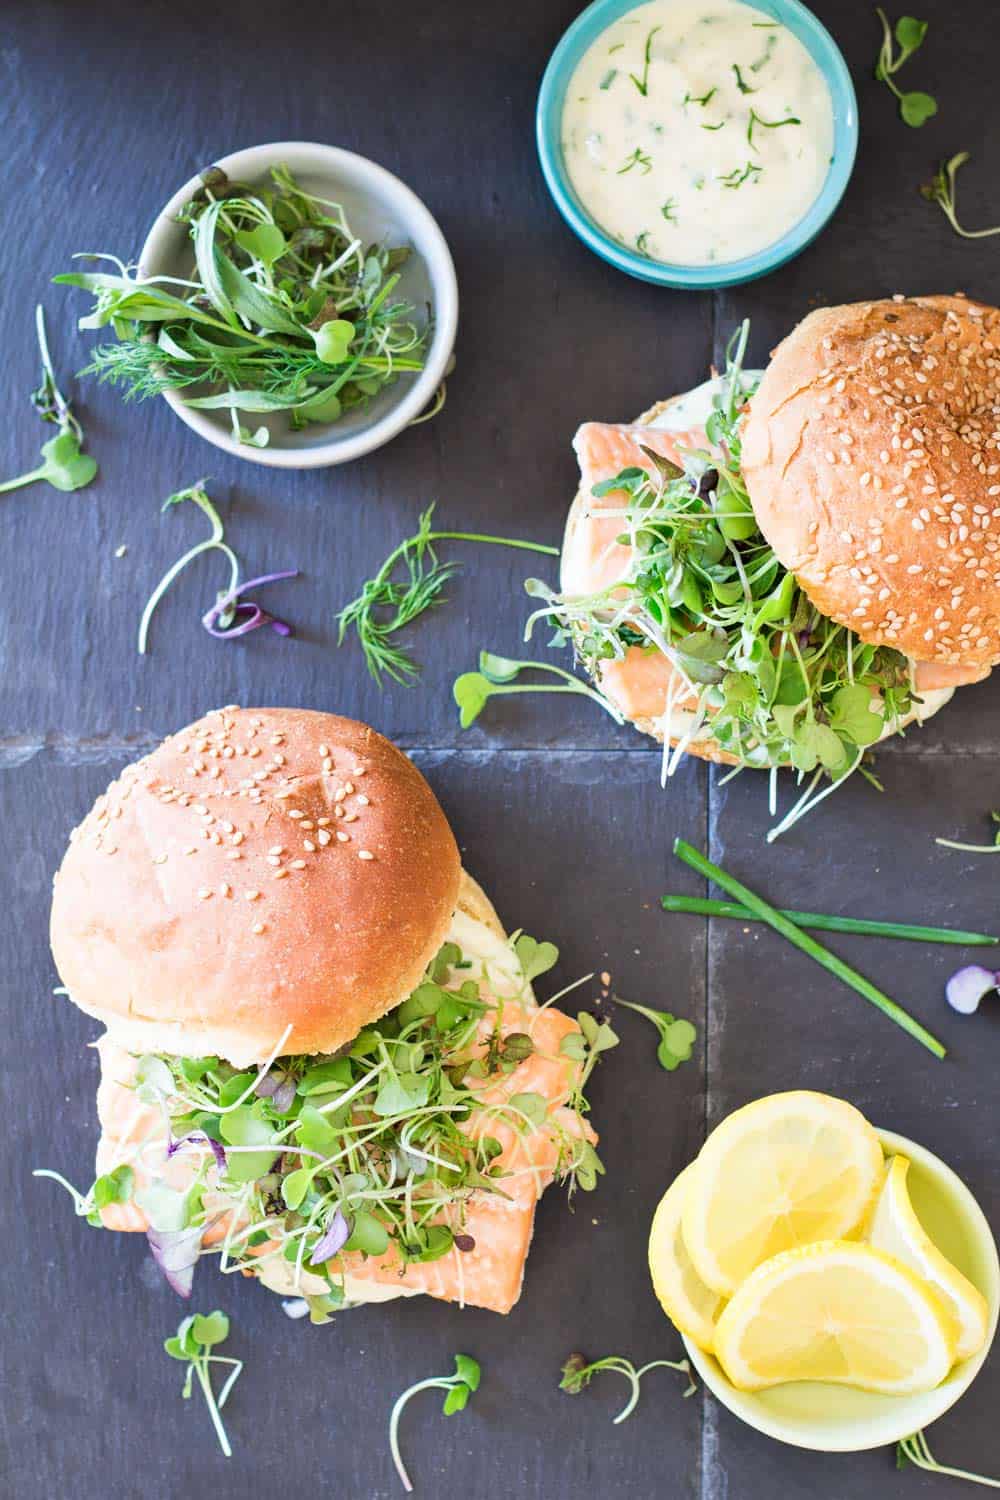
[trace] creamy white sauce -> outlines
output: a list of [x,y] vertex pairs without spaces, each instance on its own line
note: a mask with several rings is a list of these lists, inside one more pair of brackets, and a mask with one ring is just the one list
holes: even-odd
[[[704,427],[714,407],[716,398],[721,396],[726,384],[725,376],[715,376],[673,401],[646,425],[654,429],[669,432],[686,432]],[[756,370],[744,370],[741,380],[742,388],[747,391],[754,390],[765,372]]]
[[830,91],[818,66],[795,36],[765,12],[736,0],[649,0],[608,27],[584,54],[567,87],[562,119],[562,151],[572,185],[586,211],[624,246],[659,261],[692,266],[729,262],[766,248],[798,223],[816,199],[827,176],[833,150],[833,110]]

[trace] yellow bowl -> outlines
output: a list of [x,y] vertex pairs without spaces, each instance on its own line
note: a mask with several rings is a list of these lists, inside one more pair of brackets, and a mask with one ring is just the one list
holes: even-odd
[[888,1396],[820,1382],[792,1382],[755,1393],[737,1390],[728,1380],[716,1360],[684,1338],[689,1359],[705,1385],[721,1403],[756,1430],[785,1443],[820,1451],[857,1451],[893,1444],[939,1418],[965,1393],[983,1365],[993,1340],[1000,1310],[1000,1264],[992,1231],[974,1196],[956,1174],[930,1151],[902,1136],[879,1129],[879,1138],[886,1156],[902,1154],[912,1162],[907,1184],[916,1213],[933,1241],[982,1293],[990,1307],[987,1340],[980,1353],[955,1366],[942,1384],[930,1392],[907,1396]]

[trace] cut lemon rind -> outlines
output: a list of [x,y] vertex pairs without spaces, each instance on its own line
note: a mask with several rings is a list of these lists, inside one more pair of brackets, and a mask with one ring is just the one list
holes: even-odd
[[948,1260],[925,1231],[912,1205],[907,1184],[910,1161],[898,1154],[889,1161],[883,1186],[870,1221],[867,1238],[873,1246],[894,1256],[930,1284],[945,1306],[954,1323],[956,1334],[956,1359],[963,1360],[971,1357],[982,1349],[988,1335],[989,1311],[986,1300],[973,1284]]
[[654,1291],[664,1311],[680,1332],[706,1352],[713,1351],[715,1323],[725,1301],[701,1280],[687,1252],[681,1230],[683,1208],[697,1163],[692,1163],[681,1172],[661,1199],[652,1222],[648,1251],[649,1266]]
[[934,1389],[945,1379],[955,1359],[955,1323],[935,1291],[902,1262],[868,1244],[841,1240],[811,1245],[779,1254],[760,1266],[743,1284],[721,1314],[715,1331],[715,1353],[729,1381],[740,1390],[759,1390],[792,1381],[820,1381],[894,1395],[922,1393]]
[[709,1136],[695,1164],[696,1171],[684,1203],[681,1228],[687,1251],[701,1281],[720,1296],[731,1297],[756,1267],[776,1254],[818,1241],[846,1238],[860,1233],[883,1178],[883,1157],[877,1134],[861,1113],[847,1102],[808,1090],[768,1095],[729,1115]]

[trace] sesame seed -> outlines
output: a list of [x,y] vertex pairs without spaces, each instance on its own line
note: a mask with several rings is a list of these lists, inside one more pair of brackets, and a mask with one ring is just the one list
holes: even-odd
[[242,853],[238,850],[231,850],[226,852],[226,858],[230,861],[236,861],[242,859]]
[[261,922],[253,923],[251,930],[253,934],[260,935],[266,931],[266,924]]
[[197,846],[193,845],[189,845],[184,848],[183,853],[186,855],[194,855],[197,851]]
[[244,897],[248,902],[252,902],[258,900],[260,896],[260,890],[252,889],[244,892]]
[[290,868],[297,870],[306,868],[306,861],[300,858],[290,861]]
[[363,849],[358,851],[358,858],[365,861],[371,861],[375,858],[374,854],[367,850]]
[[281,856],[285,851],[284,846],[277,845],[279,846],[274,846],[268,851],[270,856]]
[[319,753],[320,757],[328,757],[330,753],[328,746],[322,742],[319,747]]
[[317,846],[309,839],[303,841],[303,848],[309,852],[315,852]]
[[280,856],[273,854],[269,854],[267,857],[268,862],[273,866],[280,866],[281,861]]
[[358,794],[357,799],[358,804],[364,806],[370,805],[370,800],[366,794]]
[[232,896],[232,887],[226,882],[222,882],[219,888],[219,892],[223,897],[228,898]]
[[168,856],[165,854],[160,854],[153,857],[153,863],[157,865],[166,864]]
[[232,842],[234,846],[239,846],[244,840],[244,834],[238,830],[232,835],[231,843]]
[[341,842],[349,842],[349,836],[347,833],[338,830],[336,836],[337,840]]
[[328,845],[331,841],[331,834],[324,828],[318,831],[317,837],[318,843],[322,846]]
[[198,889],[198,898],[201,900],[207,900],[212,896],[212,892],[209,888],[203,887]]
[[288,817],[294,820],[299,820],[303,818],[304,814],[301,810],[295,809],[288,809]]
[[272,878],[276,880],[279,879],[286,878],[288,874],[288,870],[284,868],[274,870]]

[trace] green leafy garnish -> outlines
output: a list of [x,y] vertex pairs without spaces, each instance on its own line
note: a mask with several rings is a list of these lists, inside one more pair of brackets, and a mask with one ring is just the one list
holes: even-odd
[[[567,1033],[562,1055],[573,1060],[563,1109],[519,1083],[518,1069],[534,1055],[534,1039],[510,1020],[513,1004],[531,1003],[530,984],[554,966],[559,952],[553,944],[515,932],[496,970],[504,982],[489,987],[490,965],[464,956],[455,943],[445,944],[410,997],[379,1021],[363,1030],[345,1054],[279,1057],[287,1031],[260,1070],[239,1070],[217,1057],[192,1059],[152,1053],[138,1060],[136,1095],[167,1123],[174,1141],[187,1140],[195,1177],[182,1192],[154,1174],[138,1198],[155,1230],[200,1232],[218,1217],[220,1197],[237,1205],[224,1239],[215,1247],[223,1270],[259,1274],[275,1261],[289,1263],[295,1295],[304,1294],[315,1322],[325,1322],[346,1297],[342,1253],[376,1258],[390,1253],[399,1269],[475,1248],[465,1230],[466,1208],[473,1193],[505,1196],[508,1166],[493,1126],[526,1142],[542,1129],[555,1148],[555,1175],[570,1191],[592,1191],[604,1168],[586,1135],[587,1083],[600,1056],[618,1042],[610,1027],[581,1012],[579,1029]],[[101,1182],[84,1195],[48,1171],[72,1194],[77,1212],[95,1222]],[[509,1079],[509,1087],[484,1099],[485,1087]],[[130,1176],[113,1184],[120,1195],[131,1190]],[[217,1161],[208,1141],[222,1144],[225,1158]],[[256,1092],[266,1074],[273,1089]]]
[[661,216],[669,223],[675,224],[679,222],[677,214],[677,200],[674,198],[668,198],[665,203],[661,205]]
[[[79,321],[82,328],[112,327],[119,341],[98,346],[86,371],[121,387],[127,400],[178,390],[192,408],[230,410],[234,437],[245,445],[266,446],[268,427],[250,432],[240,424],[239,413],[287,413],[291,428],[336,421],[344,412],[365,406],[402,375],[423,369],[430,328],[396,292],[410,250],[381,243],[363,246],[340,205],[303,190],[285,166],[278,166],[262,189],[231,183],[218,167],[202,174],[203,187],[180,216],[190,227],[194,263],[191,279],[141,278],[136,270],[111,255],[82,257],[112,263],[113,272],[63,274],[54,280],[94,293],[94,311]],[[444,402],[441,390],[432,410]]]
[[400,1417],[405,1406],[416,1393],[429,1389],[439,1389],[447,1392],[442,1410],[445,1415],[451,1415],[465,1409],[470,1396],[478,1390],[481,1377],[481,1371],[478,1362],[470,1356],[458,1353],[455,1357],[455,1375],[429,1378],[412,1385],[399,1396],[392,1409],[389,1425],[389,1443],[394,1465],[404,1489],[409,1493],[413,1487],[401,1456],[398,1436]]
[[687,1019],[677,1018],[671,1014],[627,1001],[616,995],[613,1001],[643,1016],[653,1024],[659,1034],[660,1040],[657,1050],[657,1058],[664,1071],[672,1072],[682,1063],[690,1059],[697,1036],[696,1027]]
[[[598,684],[603,662],[621,660],[631,648],[661,652],[675,669],[667,713],[683,703],[689,727],[673,749],[664,745],[664,773],[671,775],[691,739],[708,734],[744,768],[792,767],[807,781],[801,795],[770,836],[785,832],[860,765],[868,748],[880,736],[900,729],[917,708],[908,659],[892,648],[863,643],[853,631],[818,613],[758,528],[741,468],[742,411],[757,382],[742,371],[749,330],[745,322],[730,341],[725,371],[707,423],[705,448],[684,450],[682,468],[647,449],[648,467],[630,467],[593,488],[595,496],[620,496],[620,543],[627,549],[628,569],[604,589],[589,595],[564,595],[533,578],[525,586],[540,605],[527,621],[526,640],[539,622],[556,625],[555,644],[568,644]],[[468,718],[474,717],[474,684],[468,683]]]
[[958,171],[970,158],[969,152],[960,152],[943,162],[930,182],[920,188],[921,195],[928,201],[940,206],[956,234],[967,239],[975,239],[1000,234],[1000,225],[973,230],[966,229],[958,222],[956,200],[956,179]]
[[657,1368],[666,1368],[685,1374],[689,1383],[683,1394],[686,1398],[697,1390],[692,1377],[690,1363],[686,1360],[675,1362],[664,1360],[654,1360],[637,1369],[632,1363],[623,1357],[611,1356],[589,1363],[580,1352],[569,1355],[562,1367],[559,1389],[573,1395],[581,1393],[589,1384],[594,1375],[607,1371],[618,1373],[629,1382],[631,1389],[629,1398],[625,1406],[613,1420],[616,1426],[624,1421],[632,1414],[639,1400],[641,1379],[650,1371]]
[[433,504],[420,515],[417,533],[396,545],[375,575],[363,585],[361,593],[338,613],[338,645],[342,645],[349,631],[356,632],[370,674],[381,687],[384,675],[402,685],[411,685],[420,672],[411,656],[391,639],[431,607],[441,604],[444,585],[458,570],[458,564],[439,562],[434,543],[449,540],[495,545],[559,556],[559,548],[538,543],[484,534],[432,529]]
[[736,83],[740,93],[746,95],[755,93],[759,90],[748,85],[743,78],[739,65],[733,64],[731,69],[735,76]]
[[725,188],[737,189],[746,181],[754,175],[760,175],[764,169],[758,165],[748,161],[742,168],[734,168],[729,173],[717,175],[717,180],[721,182]]
[[[937,113],[938,106],[933,96],[920,91],[902,92],[893,81],[893,76],[923,43],[929,23],[905,15],[896,22],[894,31],[882,7],[875,7],[882,28],[883,36],[874,72],[875,79],[885,83],[898,100],[900,117],[911,127],[919,127]],[[900,50],[897,55],[894,46],[894,39]]]
[[[243,1361],[208,1352],[229,1337],[229,1318],[217,1309],[208,1315],[193,1314],[182,1320],[175,1335],[163,1341],[165,1350],[169,1356],[187,1364],[182,1394],[185,1399],[191,1398],[194,1378],[198,1379],[223,1453],[227,1458],[233,1455],[220,1413],[243,1367]],[[210,1370],[211,1364],[229,1365],[231,1369],[217,1399],[213,1391]]]
[[701,96],[693,96],[687,93],[682,101],[682,107],[690,103],[703,107],[707,105],[717,92],[717,88],[713,87]]
[[652,28],[647,35],[644,50],[644,64],[641,78],[634,74],[629,75],[631,80],[635,85],[640,94],[645,98],[648,94],[648,82],[653,38],[662,28],[658,26]]
[[924,1432],[920,1430],[896,1444],[896,1469],[903,1469],[909,1464],[934,1473],[968,1481],[982,1486],[1000,1489],[1000,1480],[988,1477],[969,1471],[939,1464],[931,1452]]
[[[561,668],[543,662],[511,660],[485,651],[480,652],[478,671],[463,673],[453,683],[453,698],[460,711],[461,728],[469,728],[475,721],[491,697],[517,693],[572,693],[592,698],[620,724],[624,719],[618,709],[596,689]],[[560,679],[559,683],[519,683],[514,680],[525,670],[549,673]]]
[[1000,853],[1000,810],[995,809],[990,812],[990,818],[996,829],[992,844],[984,845],[971,844],[940,838],[935,838],[935,843],[944,847],[963,852],[979,854],[983,853],[987,854]]
[[48,345],[43,308],[40,303],[36,308],[36,331],[42,367],[41,382],[31,397],[32,405],[43,422],[54,424],[58,429],[58,433],[41,446],[42,463],[34,469],[0,484],[0,493],[5,493],[38,481],[45,481],[60,492],[72,492],[90,484],[97,474],[97,462],[88,454],[82,452],[84,431],[57,383]]

